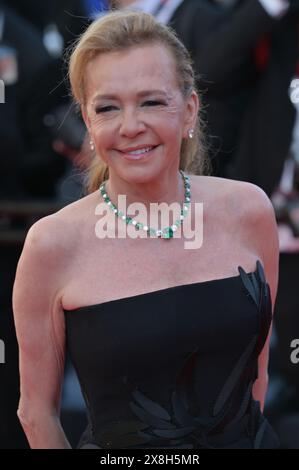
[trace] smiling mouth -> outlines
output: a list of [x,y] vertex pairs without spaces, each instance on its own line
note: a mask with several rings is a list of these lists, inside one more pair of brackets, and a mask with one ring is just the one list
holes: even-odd
[[155,146],[148,146],[134,150],[119,150],[123,157],[129,160],[139,160],[150,155],[158,146],[159,145]]

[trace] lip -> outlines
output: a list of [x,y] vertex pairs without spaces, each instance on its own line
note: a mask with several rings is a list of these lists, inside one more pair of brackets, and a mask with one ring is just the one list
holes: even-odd
[[[151,156],[158,146],[158,145],[153,146],[151,145],[141,145],[141,146],[129,148],[122,150],[118,150],[118,151],[121,155],[121,156],[127,160],[134,161],[146,159]],[[149,148],[147,147],[152,147],[152,149],[148,151],[138,155],[134,155],[127,153],[138,150],[145,148]]]

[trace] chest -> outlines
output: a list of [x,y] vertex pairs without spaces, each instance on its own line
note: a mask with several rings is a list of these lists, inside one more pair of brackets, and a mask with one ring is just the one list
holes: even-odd
[[[236,267],[240,264],[251,267],[252,263],[247,248],[237,236],[233,240],[231,231],[222,223],[222,230],[215,230],[215,222],[211,220],[204,220],[202,235],[198,239],[199,243],[192,245],[192,240],[181,237],[166,240],[155,238],[140,238],[131,239],[107,238],[100,240],[93,238],[82,243],[76,253],[64,294],[64,307],[69,309],[84,305],[89,305],[132,296],[177,285],[186,284],[225,277],[238,274]],[[228,227],[232,226],[226,221]]]

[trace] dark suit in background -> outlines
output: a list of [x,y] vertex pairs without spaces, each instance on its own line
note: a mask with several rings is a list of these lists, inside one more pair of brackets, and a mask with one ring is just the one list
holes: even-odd
[[[170,23],[191,53],[195,64],[196,71],[200,76],[199,87],[203,94],[204,117],[207,122],[208,147],[215,175],[253,182],[263,188],[267,194],[271,195],[280,178],[290,145],[295,114],[295,110],[289,99],[288,91],[291,80],[294,76],[298,54],[298,14],[291,12],[279,20],[269,16],[257,0],[244,0],[233,8],[224,8],[208,0],[184,0],[171,19]],[[257,47],[266,35],[269,47],[268,55],[262,68],[258,66],[256,58]]]

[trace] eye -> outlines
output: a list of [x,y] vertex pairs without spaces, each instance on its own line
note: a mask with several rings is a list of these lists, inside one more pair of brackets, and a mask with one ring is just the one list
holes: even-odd
[[145,105],[147,106],[151,106],[164,105],[166,104],[160,101],[153,100],[149,100],[145,102],[141,105],[143,106]]
[[96,114],[103,113],[111,111],[117,107],[110,105],[109,106],[97,107],[95,109]]

